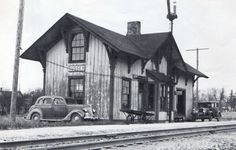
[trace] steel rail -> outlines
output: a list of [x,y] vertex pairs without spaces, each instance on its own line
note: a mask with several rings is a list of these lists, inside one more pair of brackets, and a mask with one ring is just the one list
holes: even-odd
[[209,134],[217,132],[225,131],[229,131],[236,130],[236,124],[230,124],[228,125],[220,125],[196,127],[170,129],[145,131],[131,132],[120,133],[106,134],[83,136],[70,137],[54,138],[41,139],[16,141],[2,142],[0,144],[0,148],[22,148],[43,149],[47,148],[48,149],[81,149],[98,148],[123,144],[128,144],[142,141],[153,140],[160,140],[172,138],[182,136],[189,136],[203,134]]

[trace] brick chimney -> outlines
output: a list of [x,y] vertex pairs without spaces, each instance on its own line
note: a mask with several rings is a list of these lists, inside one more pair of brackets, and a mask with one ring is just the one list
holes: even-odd
[[141,22],[139,21],[131,21],[133,22],[128,22],[127,27],[127,35],[126,33],[127,36],[132,35],[140,35],[141,33]]

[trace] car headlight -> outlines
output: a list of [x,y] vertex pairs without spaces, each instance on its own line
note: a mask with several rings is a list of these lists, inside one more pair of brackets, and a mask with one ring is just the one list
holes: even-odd
[[85,112],[89,112],[88,111],[86,108],[83,108],[84,113]]

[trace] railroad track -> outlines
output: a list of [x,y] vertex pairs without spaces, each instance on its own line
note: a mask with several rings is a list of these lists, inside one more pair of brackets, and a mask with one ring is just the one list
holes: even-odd
[[147,141],[167,140],[168,139],[180,137],[189,137],[193,136],[200,135],[212,134],[218,132],[224,132],[229,131],[236,130],[236,124],[229,125],[207,126],[202,127],[186,128],[171,129],[163,130],[141,131],[137,132],[131,132],[111,134],[105,134],[86,136],[71,137],[57,138],[44,139],[34,140],[14,141],[8,142],[0,142],[0,148],[5,149],[69,149],[98,149],[105,148],[110,149],[114,147],[120,147],[129,145],[134,144],[141,144]]

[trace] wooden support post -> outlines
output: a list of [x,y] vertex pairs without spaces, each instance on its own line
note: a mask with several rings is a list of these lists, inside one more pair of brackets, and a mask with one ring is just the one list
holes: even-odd
[[165,111],[168,112],[168,84],[166,84],[165,87]]
[[109,110],[109,120],[111,120],[112,122],[113,118],[113,112],[114,98],[114,78],[115,64],[112,63],[110,67],[110,72],[111,70],[110,75],[110,103],[109,107],[110,105]]
[[146,112],[147,108],[148,94],[149,94],[148,87],[148,78],[147,75],[145,80],[144,87],[144,95],[143,106],[143,110],[145,110]]
[[154,87],[154,100],[155,108],[154,106],[155,110],[155,119],[158,123],[159,119],[160,105],[160,95],[159,88],[159,84],[156,80]]
[[169,109],[169,122],[172,122],[172,114],[173,108],[174,94],[174,86],[172,85],[170,85],[170,92],[169,90],[170,94]]
[[43,93],[45,96],[46,92],[46,68],[44,66],[43,71]]
[[24,0],[20,0],[19,12],[18,17],[17,31],[16,42],[15,54],[14,65],[13,77],[12,88],[11,100],[10,113],[11,119],[14,123],[16,119],[16,109],[17,91],[18,82],[19,66],[19,60],[21,45],[21,40],[23,27],[23,23],[24,7]]
[[109,45],[104,44],[104,45],[106,48],[108,54],[110,66],[110,87],[109,85],[110,91],[110,97],[109,112],[109,120],[111,120],[112,122],[113,118],[113,109],[114,105],[113,107],[114,103],[114,79],[115,69],[117,61],[118,56],[117,52],[108,46]]

